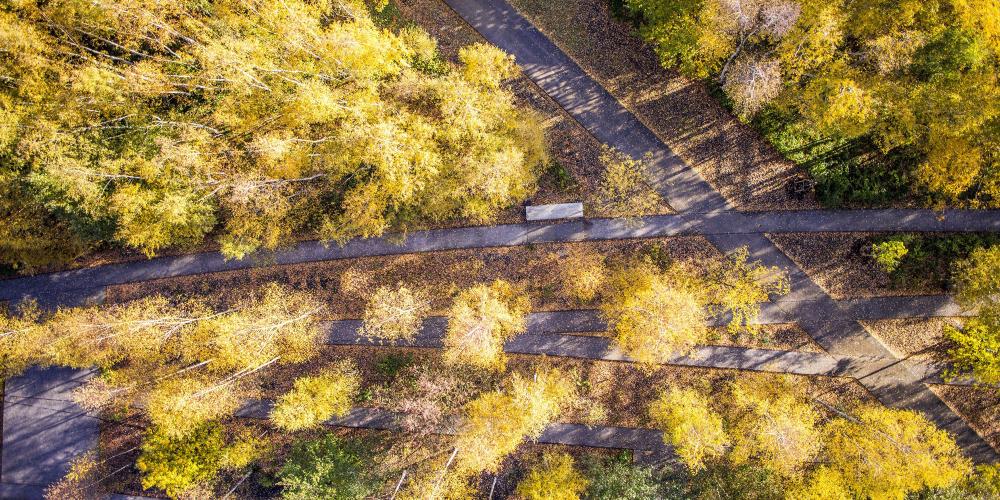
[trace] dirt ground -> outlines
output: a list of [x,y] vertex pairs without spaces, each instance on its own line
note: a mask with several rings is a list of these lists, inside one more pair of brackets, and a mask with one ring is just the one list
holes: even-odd
[[[626,363],[514,355],[508,361],[508,373],[517,372],[529,376],[540,368],[556,368],[569,375],[581,397],[580,401],[557,420],[561,422],[630,427],[652,427],[647,412],[650,404],[665,389],[672,387],[692,387],[722,396],[730,382],[739,379],[763,384],[784,376],[754,372],[666,366],[650,372]],[[311,363],[273,368],[259,378],[263,388],[260,397],[273,398],[288,390],[294,378],[314,371],[324,365],[350,358],[363,376],[359,405],[387,406],[395,396],[392,383],[410,366],[427,365],[433,370],[442,364],[440,351],[431,349],[411,349],[390,347],[368,348],[339,346],[327,348]],[[137,456],[146,423],[140,414],[134,413],[102,424],[99,451],[105,470],[115,472],[103,483],[109,490],[129,494],[143,494],[138,471],[131,467]],[[807,394],[836,407],[848,409],[860,404],[874,404],[875,399],[856,382],[841,378],[788,376]],[[279,468],[292,440],[317,434],[324,431],[308,431],[291,435],[275,431],[262,421],[229,419],[224,425],[233,436],[242,429],[274,441],[274,447],[258,470],[272,473]],[[531,460],[538,451],[554,447],[525,444],[504,466],[508,473],[516,473],[522,460]],[[275,492],[260,484],[260,475],[256,472],[253,478],[237,489],[237,497],[259,497]],[[558,447],[579,457],[594,454],[606,456],[618,451]],[[391,439],[392,433],[338,429],[336,433],[347,436],[375,434]],[[236,484],[240,475],[223,472],[221,484]],[[490,390],[502,377],[485,376],[483,390]],[[825,419],[835,416],[822,408],[818,408]],[[622,391],[623,386],[633,390]]]
[[995,387],[980,387],[934,384],[929,384],[930,388],[959,415],[964,419],[995,449],[1000,449],[1000,391]]
[[195,294],[220,297],[236,293],[241,289],[253,289],[270,282],[282,283],[295,289],[308,290],[328,302],[328,317],[332,319],[360,317],[370,293],[380,285],[394,286],[401,283],[426,290],[432,301],[432,314],[443,314],[449,306],[452,295],[460,289],[473,284],[503,279],[521,287],[531,297],[533,310],[557,310],[594,307],[594,304],[581,303],[565,294],[563,287],[563,262],[572,250],[586,250],[604,255],[608,263],[614,265],[653,252],[696,267],[722,255],[702,237],[672,237],[644,240],[621,240],[573,243],[560,243],[466,250],[457,250],[390,256],[377,256],[282,266],[275,266],[166,279],[109,287],[106,301],[119,302],[157,293],[169,296]]
[[923,283],[908,285],[895,282],[864,250],[870,249],[877,235],[873,233],[786,233],[767,235],[770,239],[821,287],[835,299],[887,296],[928,295],[945,293],[944,289],[931,283]]
[[897,357],[940,362],[948,361],[946,353],[948,346],[943,335],[943,327],[947,324],[958,325],[962,323],[963,318],[938,317],[940,318],[914,318],[873,320],[861,321],[862,325],[871,333],[881,340]]
[[635,35],[632,25],[612,19],[605,0],[512,0],[512,4],[567,53],[586,71],[605,86],[623,104],[631,110],[683,159],[694,168],[740,210],[789,210],[819,207],[812,197],[801,200],[791,197],[786,190],[790,179],[803,173],[797,166],[782,157],[768,142],[722,107],[703,82],[693,82],[661,67],[656,54]]
[[[532,301],[532,309],[538,311],[598,308],[599,302],[583,302],[573,297],[565,288],[566,257],[578,252],[600,253],[611,268],[646,255],[654,254],[698,268],[722,255],[702,237],[674,237],[656,239],[544,244],[513,247],[447,251],[395,256],[378,256],[284,266],[278,266],[174,278],[109,287],[106,300],[111,303],[127,301],[154,294],[178,298],[193,295],[202,295],[221,303],[229,297],[254,290],[267,283],[275,282],[316,294],[327,303],[325,319],[360,318],[371,292],[381,286],[407,285],[424,291],[431,299],[432,315],[445,315],[455,293],[474,284],[504,279],[527,292]],[[713,329],[709,344],[795,350],[822,351],[806,333],[794,325],[763,325],[758,336],[744,333],[732,336],[723,328]]]

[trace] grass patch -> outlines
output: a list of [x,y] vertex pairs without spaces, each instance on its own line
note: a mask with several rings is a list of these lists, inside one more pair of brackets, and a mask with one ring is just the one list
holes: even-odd
[[912,169],[906,166],[918,163],[912,155],[906,152],[883,155],[873,152],[878,149],[866,138],[847,140],[823,136],[803,123],[794,112],[768,107],[761,111],[750,124],[764,136],[787,158],[806,169],[816,182],[816,194],[819,201],[827,207],[860,206],[878,206],[913,196],[913,181]]
[[386,380],[394,380],[399,372],[408,367],[414,364],[415,359],[412,353],[405,352],[401,353],[394,352],[390,352],[379,358],[375,364],[375,370],[378,375]]

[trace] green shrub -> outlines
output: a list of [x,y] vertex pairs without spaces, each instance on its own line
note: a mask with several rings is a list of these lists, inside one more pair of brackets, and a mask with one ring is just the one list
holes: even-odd
[[278,474],[279,483],[284,489],[282,496],[289,499],[362,499],[374,493],[379,484],[378,478],[372,473],[371,454],[360,440],[343,440],[330,433],[319,438],[300,442],[294,445],[287,461]]
[[[896,266],[890,273],[897,285],[909,286],[922,285],[946,287],[955,279],[955,263],[970,256],[975,250],[1000,243],[1000,234],[970,234],[936,235],[902,234],[875,240],[873,247],[873,257],[879,261],[879,249],[885,248],[888,253],[895,245],[894,241],[901,243],[907,251],[899,257]],[[884,256],[887,262],[891,260],[888,256]]]
[[198,428],[185,437],[172,439],[161,432],[152,431],[148,434],[141,447],[141,452],[136,464],[139,470],[143,473],[142,484],[144,488],[160,488],[169,496],[175,498],[185,491],[196,485],[212,480],[223,466],[225,458],[225,443],[222,427],[216,423],[209,423]]
[[545,174],[547,181],[551,181],[554,186],[561,192],[567,192],[577,187],[576,180],[566,167],[557,161],[553,161],[548,164]]
[[383,378],[390,381],[395,379],[398,373],[402,370],[414,364],[414,357],[412,353],[389,353],[379,358],[375,364],[375,371]]
[[733,465],[723,462],[707,468],[693,477],[691,481],[689,495],[691,497],[707,500],[739,499],[744,500],[779,500],[785,498],[784,488],[781,479],[774,473],[767,468],[751,464]]
[[908,249],[903,241],[896,239],[892,239],[878,243],[872,244],[872,255],[874,259],[883,270],[888,273],[893,273],[899,266],[902,259],[908,254]]
[[587,470],[589,483],[585,494],[585,498],[596,500],[641,500],[657,498],[661,496],[660,487],[651,468],[634,465],[630,462],[628,453],[623,453],[615,459],[591,462]]

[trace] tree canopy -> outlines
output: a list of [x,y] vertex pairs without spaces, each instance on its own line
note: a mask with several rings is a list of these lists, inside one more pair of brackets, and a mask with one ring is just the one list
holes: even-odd
[[7,223],[0,230],[0,257],[9,265],[28,268],[71,258],[95,243],[115,242],[152,255],[166,247],[197,243],[213,233],[228,257],[240,257],[259,248],[273,248],[296,232],[315,229],[325,239],[371,236],[421,220],[434,221],[460,217],[481,223],[532,193],[545,152],[540,123],[531,112],[517,108],[503,82],[517,73],[511,57],[488,45],[462,48],[459,65],[439,64],[435,41],[415,27],[394,32],[377,26],[362,0],[268,2],[255,0],[219,0],[197,3],[142,0],[125,6],[111,0],[70,0],[62,2],[24,1],[6,5],[0,13],[0,185],[0,212]]
[[[805,162],[819,178],[828,202],[876,200],[888,190],[907,186],[906,178],[937,201],[991,207],[1000,206],[1000,178],[997,167],[1000,114],[1000,29],[994,20],[1000,12],[997,2],[957,0],[883,2],[878,0],[626,0],[625,5],[643,21],[639,33],[654,47],[663,64],[693,78],[715,77],[738,114],[746,118],[764,114],[761,124],[777,146],[795,159]],[[767,120],[780,122],[775,129]]]
[[749,260],[747,250],[743,248],[725,257],[711,261],[700,270],[684,263],[670,262],[657,265],[650,258],[634,262],[616,270],[609,281],[602,305],[602,312],[609,321],[616,344],[631,358],[645,365],[661,364],[674,356],[688,354],[696,345],[706,342],[709,333],[708,318],[713,315],[729,316],[727,326],[731,335],[743,331],[758,333],[754,323],[762,303],[770,300],[771,296],[788,293],[788,277],[778,268],[764,266],[758,262]]

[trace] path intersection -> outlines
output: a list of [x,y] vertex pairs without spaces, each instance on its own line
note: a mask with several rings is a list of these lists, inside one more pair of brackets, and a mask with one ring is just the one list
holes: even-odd
[[[354,239],[343,246],[328,246],[319,242],[302,242],[267,256],[266,260],[227,260],[216,252],[153,259],[0,281],[0,301],[15,302],[31,296],[47,307],[69,306],[102,300],[106,287],[118,284],[271,265],[280,265],[368,256],[521,245],[537,243],[701,235],[725,253],[747,246],[751,258],[788,270],[791,293],[763,306],[760,323],[798,323],[826,353],[711,346],[700,347],[692,354],[671,360],[669,364],[855,378],[887,406],[918,410],[953,435],[968,456],[979,462],[996,462],[998,453],[928,388],[927,383],[941,383],[941,367],[926,362],[899,358],[860,325],[859,320],[964,315],[949,297],[939,296],[834,300],[768,238],[767,233],[912,231],[917,232],[1000,232],[1000,211],[922,210],[903,209],[772,212],[737,212],[725,199],[609,93],[504,0],[444,0],[488,41],[513,55],[525,74],[599,140],[636,158],[651,154],[654,186],[677,214],[642,217],[636,221],[597,219],[429,230],[410,233],[402,243],[393,238]],[[69,402],[68,392],[86,379],[79,372],[59,369],[33,370],[8,382],[4,397],[3,447],[0,498],[28,498],[65,473],[68,461],[93,446],[97,439],[97,420]],[[604,330],[606,326],[595,311],[566,311],[531,314],[527,332],[506,344],[507,352],[621,361],[629,361],[604,338],[572,334]],[[540,442],[630,449],[659,457],[669,452],[657,431],[558,424],[547,429]],[[392,416],[380,410],[358,409],[332,425],[391,429]],[[356,320],[326,323],[328,344],[359,344]],[[412,346],[438,347],[444,319],[430,318]],[[247,417],[266,417],[267,402],[249,403],[240,414]]]

